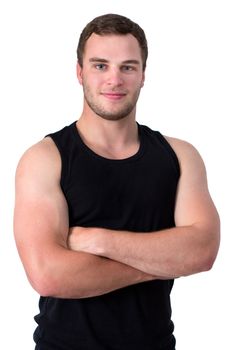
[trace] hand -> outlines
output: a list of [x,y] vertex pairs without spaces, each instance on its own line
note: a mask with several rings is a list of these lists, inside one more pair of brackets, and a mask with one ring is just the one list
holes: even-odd
[[68,240],[68,245],[69,249],[76,251],[84,252],[98,255],[99,253],[100,255],[100,246],[101,232],[105,229],[97,228],[90,228],[75,226],[77,227],[71,227],[69,231]]

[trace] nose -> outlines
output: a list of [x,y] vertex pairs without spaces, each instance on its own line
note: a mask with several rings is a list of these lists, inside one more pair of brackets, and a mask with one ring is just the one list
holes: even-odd
[[117,86],[119,86],[123,84],[123,79],[121,71],[116,67],[109,69],[108,74],[107,81],[108,85]]

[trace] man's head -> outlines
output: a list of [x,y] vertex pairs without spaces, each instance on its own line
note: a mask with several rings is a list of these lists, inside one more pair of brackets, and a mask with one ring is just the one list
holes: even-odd
[[84,114],[98,116],[104,119],[115,121],[122,119],[128,116],[134,118],[136,109],[136,104],[142,87],[144,83],[147,54],[147,42],[143,31],[137,24],[126,18],[118,15],[108,14],[96,18],[87,25],[81,34],[77,52],[78,53],[77,74],[78,79],[83,88],[84,96]]
[[81,33],[78,45],[77,52],[77,56],[79,64],[82,68],[83,64],[83,56],[85,49],[86,43],[90,36],[94,33],[98,35],[112,35],[110,34],[122,35],[131,34],[137,39],[139,46],[141,50],[141,54],[143,66],[143,71],[145,70],[148,53],[147,41],[143,30],[138,24],[123,16],[115,14],[107,14],[95,18],[90,22],[86,26]]

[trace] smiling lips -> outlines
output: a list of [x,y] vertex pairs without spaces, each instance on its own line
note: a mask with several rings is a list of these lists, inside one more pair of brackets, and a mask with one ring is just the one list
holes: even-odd
[[100,94],[107,98],[111,100],[119,100],[125,96],[126,96],[126,93],[120,92],[103,92]]

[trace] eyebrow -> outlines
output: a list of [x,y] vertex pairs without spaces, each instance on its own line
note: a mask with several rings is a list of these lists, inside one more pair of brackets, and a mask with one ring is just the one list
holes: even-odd
[[[96,62],[106,63],[110,62],[106,59],[97,57],[93,57],[89,59],[89,62]],[[134,64],[139,65],[140,63],[140,61],[133,59],[129,59],[131,60],[126,60],[120,63],[123,64]]]

